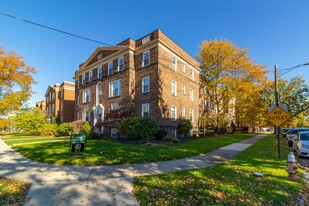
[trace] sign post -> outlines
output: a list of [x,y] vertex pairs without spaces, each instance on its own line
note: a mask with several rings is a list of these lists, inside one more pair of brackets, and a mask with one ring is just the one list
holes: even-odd
[[85,134],[72,134],[70,140],[69,154],[76,153],[81,153],[85,154],[86,149],[87,137]]

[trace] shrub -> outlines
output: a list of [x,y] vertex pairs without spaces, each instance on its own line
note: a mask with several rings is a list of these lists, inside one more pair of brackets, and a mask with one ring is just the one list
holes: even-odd
[[148,141],[154,139],[155,135],[158,131],[158,127],[155,121],[151,118],[147,117],[148,118],[144,118],[137,116],[133,117],[129,117],[124,119],[120,121],[117,127],[118,131],[119,134],[124,135],[127,139],[132,140],[141,140]]
[[56,124],[44,123],[46,124],[44,124],[38,129],[31,132],[34,135],[49,136],[55,136],[55,134],[57,126]]
[[155,135],[155,139],[157,140],[161,140],[167,135],[167,131],[164,129],[160,128],[156,133]]
[[81,131],[82,133],[87,135],[88,136],[89,136],[91,132],[91,128],[89,122],[87,121],[85,121],[82,126]]
[[178,125],[178,129],[180,134],[182,134],[183,132],[185,139],[192,128],[192,124],[191,124],[190,120],[185,119],[181,119]]
[[73,134],[74,130],[73,125],[70,123],[63,123],[59,125],[58,126],[56,130],[55,135],[56,136],[68,136],[71,131]]
[[170,135],[166,136],[162,139],[169,142],[177,143],[181,142],[176,138],[178,137],[168,136]]

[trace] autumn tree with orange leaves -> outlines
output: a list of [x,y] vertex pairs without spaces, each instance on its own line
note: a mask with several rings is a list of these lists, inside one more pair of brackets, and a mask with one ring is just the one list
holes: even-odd
[[28,66],[25,62],[22,56],[17,53],[13,51],[5,51],[1,46],[0,49],[0,108],[0,115],[5,115],[13,109],[18,110],[27,102],[33,93],[31,85],[36,82],[35,81],[31,74],[37,73],[36,72],[35,68]]
[[238,127],[245,125],[249,125],[254,128],[259,121],[262,121],[258,118],[263,114],[267,108],[266,102],[263,100],[262,96],[269,84],[269,80],[266,76],[267,72],[265,66],[256,64],[253,61],[248,55],[248,50],[240,48],[227,40],[216,40],[212,41],[204,41],[200,47],[199,56],[201,64],[201,69],[202,83],[206,94],[209,107],[206,108],[205,114],[212,116],[213,123],[218,130],[227,126],[233,120]]

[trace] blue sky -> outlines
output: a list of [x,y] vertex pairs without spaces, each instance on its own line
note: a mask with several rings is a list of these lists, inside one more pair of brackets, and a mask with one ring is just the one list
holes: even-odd
[[[158,0],[154,1],[146,0],[115,1],[99,0],[55,0],[51,1],[33,0],[1,0],[0,13],[5,13],[28,20],[113,45],[118,43],[129,37],[137,39],[158,28],[195,58],[198,54],[198,50],[203,40],[228,39],[238,46],[249,50],[249,56],[253,58],[255,63],[266,65],[271,73],[269,77],[273,78],[273,72],[274,64],[278,64],[280,69],[289,68],[309,61],[309,1],[305,0],[292,1],[284,0],[252,0],[248,1],[242,0],[199,0]],[[30,106],[35,106],[35,101],[43,99],[48,86],[65,81],[73,81],[74,72],[78,69],[79,64],[85,61],[100,44],[87,41],[59,33],[19,21],[0,15],[0,45],[7,50],[13,50],[23,55],[26,63],[36,68],[38,73],[33,76],[38,82],[33,88],[35,92],[29,102]],[[309,85],[309,66],[296,68],[282,77],[288,79],[301,75]]]

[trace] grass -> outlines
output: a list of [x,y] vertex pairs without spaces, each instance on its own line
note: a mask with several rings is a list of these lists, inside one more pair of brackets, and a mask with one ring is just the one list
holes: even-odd
[[[90,140],[88,141],[85,155],[78,155],[70,156],[68,155],[69,147],[69,140],[61,142],[49,142],[37,144],[29,144],[12,146],[15,150],[32,160],[39,162],[61,165],[110,165],[135,163],[152,162],[183,158],[185,157],[194,156],[208,152],[220,147],[246,139],[253,136],[252,134],[234,134],[216,138],[200,139],[181,144],[170,146],[144,146],[126,145],[118,143],[114,141],[98,140]],[[5,141],[9,144],[13,143],[9,141]],[[23,141],[27,142],[30,140],[25,140]]]
[[70,138],[68,137],[36,137],[34,138],[30,136],[24,138],[12,139],[7,139],[5,140],[6,144],[10,145],[21,144],[26,143],[26,144],[38,142],[42,142],[46,141],[46,142],[58,140],[67,140]]
[[[297,205],[296,198],[304,187],[303,174],[299,173],[300,181],[296,182],[287,179],[286,164],[286,160],[289,150],[284,142],[282,143],[281,150],[282,160],[278,161],[275,137],[271,135],[264,138],[238,155],[233,159],[224,163],[202,169],[177,172],[151,176],[138,177],[134,178],[134,192],[141,205],[211,205]],[[262,177],[257,177],[252,174],[257,171],[265,175]]]
[[26,195],[30,186],[30,183],[26,182],[18,181],[10,179],[2,178],[0,178],[0,205],[22,205],[25,200]]

